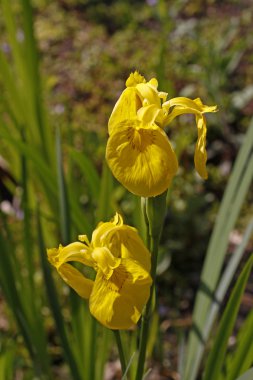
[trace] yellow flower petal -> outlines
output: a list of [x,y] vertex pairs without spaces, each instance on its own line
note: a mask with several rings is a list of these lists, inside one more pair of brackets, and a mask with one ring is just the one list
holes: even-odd
[[150,105],[145,107],[141,107],[138,111],[137,114],[137,118],[144,124],[153,124],[154,122],[160,126],[163,123],[164,113],[162,109],[157,107],[157,106],[152,104]]
[[137,71],[133,72],[135,73],[131,73],[126,81],[126,87],[133,87],[140,83],[145,83],[146,81],[144,77]]
[[116,218],[120,220],[120,223],[116,224],[114,222],[100,223],[93,233],[92,238],[92,245],[95,249],[99,247],[107,247],[115,258],[121,257],[122,258],[129,258],[134,260],[138,262],[146,271],[150,271],[150,253],[144,244],[138,233],[136,229],[130,226],[123,224],[123,221],[119,214],[116,214]]
[[75,290],[80,297],[87,299],[89,298],[92,291],[93,286],[94,282],[93,281],[88,279],[75,268],[72,265],[68,264],[63,264],[58,270],[58,272],[62,278],[69,286]]
[[61,245],[57,248],[47,249],[48,261],[49,259],[50,263],[58,269],[61,265],[67,262],[74,261],[76,261],[89,266],[93,266],[93,261],[87,246],[79,242],[74,242],[64,247]]
[[127,329],[138,322],[143,308],[148,300],[150,292],[150,288],[152,281],[150,275],[135,262],[131,260],[122,259],[120,266],[115,269],[110,279],[106,280],[102,272],[98,271],[94,286],[90,298],[90,310],[92,315],[101,323],[105,326],[112,329]]
[[154,125],[148,127],[143,125],[137,121],[126,121],[110,136],[107,144],[106,155],[107,162],[115,177],[131,192],[137,195],[147,197],[159,195],[168,189],[171,181],[177,170],[178,165],[176,156],[164,131],[160,128]]
[[148,273],[151,267],[151,257],[150,253],[144,244],[137,231],[131,228],[126,228],[130,226],[124,226],[118,231],[121,241],[121,258],[132,259],[139,263]]
[[97,266],[103,273],[106,279],[110,278],[112,274],[114,269],[118,267],[120,264],[120,259],[115,258],[107,247],[101,247],[99,248],[95,248],[92,253],[93,260],[97,262]]
[[118,126],[120,127],[119,123],[125,120],[135,118],[137,114],[137,111],[142,105],[137,89],[134,87],[129,87],[124,90],[115,105],[109,120],[108,125],[108,130],[110,135],[114,129]]
[[150,105],[152,104],[158,106],[156,107],[161,108],[161,100],[158,94],[158,92],[156,88],[151,84],[147,83],[141,83],[136,85],[136,90],[137,88],[140,97],[142,101],[145,101],[144,104],[142,103],[142,105]]
[[85,298],[89,298],[93,285],[93,281],[88,279],[75,268],[66,262],[75,261],[90,266],[94,266],[94,261],[87,249],[85,245],[79,242],[75,242],[70,244],[65,247],[60,245],[58,249],[56,248],[48,249],[47,252],[49,262],[54,266],[55,266],[58,272],[66,283],[74,289],[81,297]]
[[204,179],[208,179],[208,174],[206,168],[207,155],[206,148],[206,120],[204,116],[196,116],[196,120],[198,131],[198,138],[195,149],[194,159],[195,167],[200,176]]
[[206,168],[207,155],[206,148],[206,120],[203,113],[212,112],[217,112],[217,106],[205,106],[199,98],[193,100],[182,97],[178,97],[168,101],[163,104],[163,108],[169,112],[171,107],[174,107],[165,119],[164,122],[165,125],[170,123],[174,118],[182,114],[186,114],[190,113],[195,114],[197,127],[198,131],[198,138],[195,149],[194,161],[196,170],[203,179],[207,179],[208,176]]

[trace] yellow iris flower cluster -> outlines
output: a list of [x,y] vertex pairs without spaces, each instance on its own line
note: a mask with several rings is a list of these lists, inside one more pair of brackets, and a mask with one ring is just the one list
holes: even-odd
[[[217,111],[216,106],[206,106],[198,99],[192,100],[181,96],[167,101],[167,93],[158,91],[158,81],[154,78],[148,82],[137,72],[133,72],[126,81],[126,88],[122,93],[113,110],[109,122],[109,136],[106,152],[107,161],[114,175],[130,192],[145,197],[154,197],[166,191],[177,171],[178,165],[177,158],[164,129],[176,116],[187,113],[195,114],[198,133],[198,138],[195,150],[195,167],[201,177],[207,178],[206,163],[207,158],[206,149],[206,121],[204,113]],[[152,280],[150,274],[151,261],[150,254],[138,234],[136,229],[124,224],[121,216],[117,213],[111,222],[100,223],[94,231],[90,243],[86,235],[79,236],[79,241],[70,244],[65,247],[61,246],[47,250],[48,258],[65,282],[71,287],[82,297],[89,300],[89,306],[91,314],[106,327],[113,329],[127,329],[138,322],[143,308],[149,299]],[[88,278],[69,262],[77,262],[94,269],[96,279]]]
[[204,113],[217,111],[217,106],[205,106],[199,98],[194,100],[182,97],[177,97],[167,101],[167,93],[158,91],[158,82],[154,77],[148,82],[137,71],[131,74],[126,82],[126,88],[119,98],[113,110],[109,120],[109,137],[106,152],[107,162],[112,172],[119,182],[123,184],[130,192],[143,197],[152,197],[160,194],[167,190],[178,168],[177,158],[164,129],[175,117],[182,114],[191,113],[195,115],[198,132],[198,138],[196,146],[194,159],[196,169],[202,178],[207,179],[206,162],[207,158],[206,147],[206,121]]
[[[138,322],[143,308],[148,300],[150,293],[150,288],[152,281],[150,275],[150,253],[145,246],[138,234],[136,229],[124,224],[121,216],[117,213],[111,222],[103,223],[101,222],[93,232],[91,241],[90,243],[86,235],[79,236],[79,242],[75,242],[63,247],[48,249],[47,252],[50,263],[56,268],[62,279],[82,297],[89,300],[89,306],[91,314],[102,324],[111,329],[127,329]],[[93,268],[96,274],[94,280],[88,278],[72,265],[68,262],[78,262],[86,266]]]

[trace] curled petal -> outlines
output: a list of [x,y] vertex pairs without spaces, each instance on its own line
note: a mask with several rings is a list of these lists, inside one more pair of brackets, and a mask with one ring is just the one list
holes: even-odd
[[120,259],[115,258],[107,247],[101,247],[99,248],[95,248],[92,253],[92,256],[94,260],[95,260],[100,271],[102,271],[106,278],[106,280],[110,278],[115,268],[117,268],[120,264]]
[[152,84],[148,83],[141,83],[135,86],[138,91],[139,95],[142,100],[142,102],[145,101],[145,103],[141,105],[150,105],[152,104],[157,106],[155,107],[161,108],[161,98],[160,100],[159,94],[157,90]]
[[127,259],[132,259],[139,263],[146,271],[150,271],[150,263],[151,259],[150,257],[150,253],[144,244],[138,233],[136,229],[130,226],[123,224],[122,217],[120,217],[121,223],[115,224],[112,222],[100,223],[93,233],[92,238],[92,246],[96,249],[100,249],[97,247],[107,247],[115,258],[121,257]]
[[61,265],[67,262],[74,261],[79,262],[85,265],[92,266],[93,266],[93,261],[89,251],[88,247],[80,242],[74,242],[64,247],[64,246],[60,245],[59,248],[55,248],[47,249],[47,253],[49,262],[58,269]]
[[79,242],[75,242],[70,244],[65,247],[60,245],[58,249],[56,248],[48,249],[47,252],[49,262],[54,266],[55,266],[58,272],[65,282],[75,290],[81,297],[85,298],[89,298],[93,285],[93,281],[88,279],[75,268],[67,262],[74,261],[79,262],[86,265],[90,266],[94,266],[94,261],[92,258],[85,245]]
[[119,128],[110,136],[107,145],[106,154],[107,162],[115,177],[131,192],[137,195],[147,197],[156,196],[167,190],[173,177],[177,170],[178,165],[176,156],[164,131],[160,128],[154,125],[149,127],[143,126],[139,123],[130,120],[121,124],[120,132]]
[[168,101],[163,104],[163,108],[168,111],[170,111],[170,107],[175,107],[168,114],[164,121],[165,125],[170,123],[174,118],[182,114],[188,114],[190,113],[195,114],[196,121],[198,132],[198,138],[195,149],[194,161],[196,170],[203,179],[207,179],[208,176],[206,168],[207,155],[206,148],[206,135],[207,131],[206,126],[206,120],[203,114],[209,112],[217,112],[217,106],[205,106],[199,98],[193,100],[182,97],[178,97]]
[[105,326],[112,329],[127,329],[138,322],[143,308],[148,300],[150,292],[150,288],[152,281],[150,275],[138,264],[132,260],[122,259],[120,266],[115,269],[109,280],[106,280],[102,272],[98,271],[90,298],[90,302],[89,302],[91,314],[101,323]]
[[195,167],[200,176],[204,179],[208,179],[208,174],[206,168],[207,155],[206,148],[206,121],[205,116],[196,116],[196,120],[198,131],[198,138],[195,149],[194,159]]
[[58,270],[58,272],[62,278],[69,286],[75,290],[80,297],[87,299],[89,298],[92,291],[93,286],[94,282],[92,280],[88,279],[83,275],[75,268],[72,265],[68,264],[63,264]]
[[142,124],[153,124],[154,122],[157,124],[162,125],[164,116],[164,113],[162,109],[157,107],[157,106],[153,104],[145,107],[142,107],[138,110],[137,115],[138,119],[144,123]]

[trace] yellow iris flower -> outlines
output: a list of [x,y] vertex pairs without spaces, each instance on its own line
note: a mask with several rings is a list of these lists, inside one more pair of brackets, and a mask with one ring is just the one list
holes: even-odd
[[[47,253],[49,261],[56,269],[65,282],[77,292],[82,297],[89,300],[89,306],[91,314],[102,324],[111,329],[127,329],[138,322],[143,308],[148,300],[152,281],[149,274],[150,268],[150,253],[145,246],[138,234],[136,229],[124,224],[121,216],[116,213],[114,219],[110,222],[99,224],[92,234],[92,240],[90,243],[86,235],[79,235],[79,242],[75,242],[63,247],[48,249]],[[77,269],[68,262],[78,262],[93,268],[96,272],[96,276],[94,281],[86,277]]]
[[126,88],[119,98],[111,114],[108,125],[109,135],[106,151],[106,158],[109,166],[115,177],[132,193],[146,197],[156,196],[166,191],[178,169],[177,157],[163,128],[169,124],[176,116],[187,113],[195,114],[198,133],[198,139],[196,145],[194,158],[196,170],[202,178],[207,179],[206,162],[207,158],[206,147],[206,121],[204,113],[217,111],[217,106],[205,106],[199,98],[194,100],[182,97],[167,100],[167,93],[158,91],[158,82],[154,77],[148,82],[137,72],[131,73],[126,82]]

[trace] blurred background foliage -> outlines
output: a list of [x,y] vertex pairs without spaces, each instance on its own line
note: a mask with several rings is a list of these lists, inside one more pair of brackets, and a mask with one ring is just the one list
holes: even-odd
[[[107,134],[108,118],[130,72],[137,69],[148,79],[154,76],[159,80],[159,89],[168,92],[169,97],[184,96],[193,98],[200,97],[206,105],[218,105],[219,113],[207,116],[208,132],[208,180],[204,183],[194,171],[193,157],[196,138],[195,122],[193,116],[181,116],[169,126],[168,133],[179,158],[180,168],[169,193],[167,217],[161,243],[158,286],[159,310],[163,322],[161,328],[164,333],[164,350],[168,353],[177,338],[175,331],[190,324],[192,306],[207,245],[223,193],[253,110],[253,48],[252,41],[253,1],[222,0],[175,0],[119,1],[33,0],[33,14],[34,30],[39,52],[41,84],[45,107],[48,111],[47,122],[53,136],[58,127],[61,132],[63,165],[69,186],[73,185],[76,204],[90,223],[89,230],[82,230],[82,219],[69,233],[72,239],[79,233],[91,232],[98,215],[97,188],[91,185],[84,172],[94,175],[93,167],[89,170],[80,157],[91,158],[99,178],[102,172]],[[22,251],[22,233],[19,220],[23,218],[22,189],[20,166],[8,143],[1,138],[0,187],[1,215],[14,234],[18,251]],[[129,224],[139,223],[136,199],[115,181],[110,191],[111,203],[106,216],[111,216],[114,210],[121,212]],[[46,245],[56,245],[60,238],[60,233],[57,229],[57,213],[51,212],[41,187],[31,189],[31,211],[33,215],[38,198],[41,203],[41,211],[47,222]],[[253,213],[253,193],[251,190],[245,200],[240,217],[230,239],[231,252],[241,240],[241,234]],[[6,340],[16,332],[8,310],[1,299],[0,333]],[[11,66],[13,57],[6,32],[5,21],[0,14],[0,39],[1,51]],[[11,5],[18,26],[16,38],[21,45],[24,38],[20,1],[12,0]],[[177,353],[173,349],[164,359],[164,367],[169,368],[171,378],[176,367]],[[2,120],[9,121],[6,113],[5,86],[0,82],[0,89],[3,95],[0,101]],[[49,336],[53,324],[47,306],[42,306]],[[42,283],[40,265],[38,261],[34,275],[38,284]],[[253,284],[248,289],[247,305],[252,305]],[[23,367],[27,353],[23,352],[17,367]],[[156,350],[157,360],[161,355],[161,347],[157,344]],[[50,156],[52,148],[48,146],[48,161],[52,162]],[[57,357],[57,342],[53,342]],[[247,250],[252,249],[252,239]],[[32,236],[34,247],[37,239]],[[10,350],[8,360],[14,354]],[[19,78],[14,76],[13,80],[19,82]],[[67,321],[69,316],[66,308]]]

